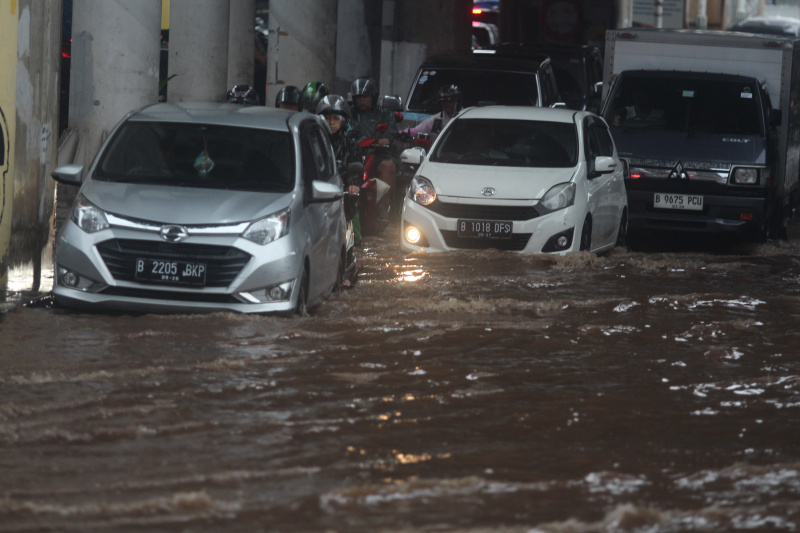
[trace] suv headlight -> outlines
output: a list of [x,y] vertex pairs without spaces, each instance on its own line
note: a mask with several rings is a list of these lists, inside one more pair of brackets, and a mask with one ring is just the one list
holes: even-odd
[[733,184],[742,185],[757,185],[759,181],[759,176],[758,169],[752,168],[740,167],[734,169],[732,180]]
[[288,234],[290,219],[290,209],[287,208],[283,210],[258,220],[254,222],[242,233],[242,237],[260,245],[265,245],[274,241]]
[[573,205],[575,200],[576,186],[574,182],[562,183],[554,186],[544,194],[537,207],[540,214],[545,214],[560,210]]
[[410,189],[409,187],[409,197],[419,204],[425,206],[429,205],[435,201],[437,197],[434,186],[428,179],[421,177],[417,177],[413,179]]
[[94,233],[109,228],[109,224],[103,211],[87,200],[83,195],[79,195],[71,213],[71,220],[80,228],[87,233]]

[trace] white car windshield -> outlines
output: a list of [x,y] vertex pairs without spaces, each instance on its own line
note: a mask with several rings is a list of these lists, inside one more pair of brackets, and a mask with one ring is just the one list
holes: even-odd
[[106,181],[217,189],[226,189],[259,192],[288,192],[294,188],[294,150],[291,135],[287,132],[235,127],[181,123],[130,121],[119,129],[99,162],[94,179]]
[[477,165],[520,167],[572,167],[576,165],[579,151],[575,124],[555,122],[499,119],[458,119],[447,128],[430,158],[431,162]]

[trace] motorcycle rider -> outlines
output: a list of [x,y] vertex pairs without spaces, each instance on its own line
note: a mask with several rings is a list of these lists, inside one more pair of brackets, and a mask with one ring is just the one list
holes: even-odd
[[[340,173],[346,172],[349,163],[358,162],[360,157],[360,150],[353,132],[349,127],[350,108],[345,98],[339,95],[332,94],[322,97],[316,109],[317,113],[325,118],[331,130],[331,141],[336,159],[338,169]],[[355,195],[359,194],[362,178],[360,175],[354,177],[348,176],[348,194]]]
[[315,113],[319,102],[322,98],[330,93],[327,87],[323,82],[317,81],[312,81],[305,85],[302,91],[302,103],[301,105],[302,109],[311,113]]
[[259,105],[259,98],[252,86],[244,84],[236,84],[226,93],[226,102],[245,105]]
[[360,150],[353,133],[348,124],[350,113],[349,105],[344,97],[334,94],[324,96],[320,101],[316,109],[317,113],[325,119],[330,128],[330,137],[336,159],[337,169],[345,182],[348,196],[345,201],[345,209],[346,217],[352,220],[356,244],[360,244],[361,234],[358,213],[356,204],[363,179],[361,172],[353,173],[348,167],[350,163],[360,162]]
[[[359,140],[366,138],[377,138],[379,146],[391,148],[398,134],[398,128],[391,111],[378,106],[378,84],[370,78],[362,77],[353,81],[351,85],[351,95],[353,99],[353,105],[351,109],[351,125]],[[394,190],[397,171],[397,161],[389,149],[376,154],[376,177],[382,180]],[[379,124],[387,124],[388,128],[383,132],[379,132],[377,128]]]
[[300,90],[298,87],[291,85],[286,85],[278,93],[276,97],[275,106],[276,108],[293,110],[294,111],[300,111],[302,103],[302,95]]
[[431,134],[431,140],[435,139],[447,123],[460,111],[461,103],[461,92],[458,86],[454,84],[441,86],[437,94],[437,99],[440,104],[442,111],[428,118],[420,123],[416,126],[405,130],[401,133],[407,134],[413,138],[419,133],[427,133]]

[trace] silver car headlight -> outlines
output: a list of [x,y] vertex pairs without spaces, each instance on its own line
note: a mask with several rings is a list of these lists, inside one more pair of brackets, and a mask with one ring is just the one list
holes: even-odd
[[574,204],[576,190],[576,186],[573,181],[568,183],[562,183],[554,186],[543,196],[538,205],[538,209],[541,215],[566,208]]
[[425,206],[429,205],[435,201],[437,197],[434,186],[428,179],[421,177],[417,177],[413,179],[410,189],[409,187],[409,197],[419,204]]
[[260,245],[265,245],[274,241],[288,234],[290,219],[290,209],[287,208],[283,210],[258,220],[254,222],[242,233],[242,237]]
[[71,215],[71,220],[80,228],[87,233],[94,233],[109,228],[109,224],[104,212],[87,200],[83,195],[79,195],[73,208]]

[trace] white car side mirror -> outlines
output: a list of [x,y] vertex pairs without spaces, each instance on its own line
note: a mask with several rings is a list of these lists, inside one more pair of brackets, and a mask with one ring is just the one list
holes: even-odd
[[422,148],[418,147],[413,147],[405,150],[401,153],[400,158],[400,162],[408,164],[417,166],[421,164],[424,159],[426,155],[426,151]]
[[605,156],[599,156],[595,158],[595,162],[594,167],[595,173],[600,174],[610,173],[617,169],[617,163],[613,157]]

